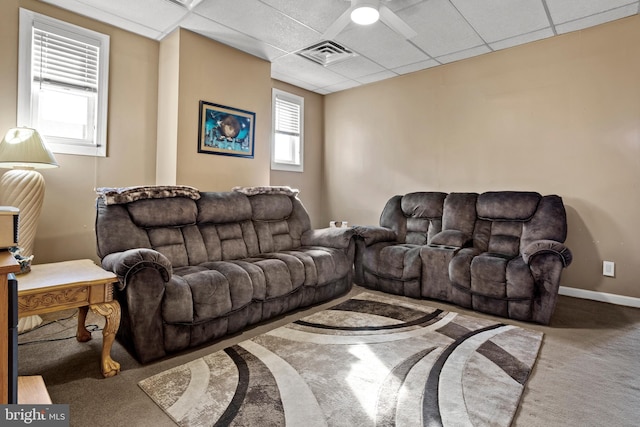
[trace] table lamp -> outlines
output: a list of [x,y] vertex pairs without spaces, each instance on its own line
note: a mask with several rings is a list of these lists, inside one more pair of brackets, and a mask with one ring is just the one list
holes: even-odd
[[[53,168],[58,167],[55,157],[46,146],[41,136],[35,129],[22,127],[9,130],[0,144],[0,168],[12,169],[2,175],[0,179],[0,205],[17,207],[19,211],[18,232],[18,244],[20,249],[18,253],[27,263],[26,272],[33,255],[33,248],[37,226],[43,202],[45,186],[44,177],[35,169]],[[43,321],[37,316],[21,319],[18,328],[19,332],[35,327]]]

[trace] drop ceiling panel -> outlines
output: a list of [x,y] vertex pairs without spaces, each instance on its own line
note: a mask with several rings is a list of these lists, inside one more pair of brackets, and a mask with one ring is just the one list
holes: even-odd
[[301,0],[262,0],[262,2],[278,10],[305,25],[317,31],[321,34],[344,12],[350,7],[350,2],[343,0],[309,0],[305,1]]
[[605,12],[589,16],[562,24],[556,26],[558,34],[561,34],[579,30],[629,16],[637,12],[638,4],[632,4]]
[[[78,2],[83,4],[94,10],[100,10],[105,13],[122,18],[161,32],[170,26],[174,26],[188,13],[188,9],[184,7],[166,0],[138,0],[134,1],[128,0],[82,0]],[[47,2],[61,6],[60,3],[67,2],[64,0],[46,0]]]
[[288,52],[293,52],[320,40],[317,32],[261,2],[257,0],[238,0],[230,1],[204,1],[194,9],[196,13],[252,37],[263,41],[273,46]]
[[398,75],[390,71],[385,71],[361,77],[355,79],[359,82],[364,84],[371,83],[387,79],[393,77],[394,77]]
[[523,33],[533,32],[551,26],[541,0],[511,0],[507,1],[501,0],[452,0],[453,4],[463,16],[465,16],[468,22],[486,42],[493,42],[513,37]]
[[412,42],[431,56],[435,57],[471,48],[483,44],[483,41],[474,30],[448,0],[431,0],[420,3],[413,7],[403,10],[399,14],[418,34]]
[[496,50],[504,49],[518,45],[527,43],[539,40],[550,37],[554,35],[552,28],[546,28],[544,29],[525,34],[520,35],[503,40],[498,41],[490,44],[491,49]]
[[354,80],[348,80],[338,84],[329,86],[323,88],[318,90],[317,92],[323,94],[327,94],[344,90],[350,89],[361,85],[361,83]]
[[450,54],[437,57],[436,60],[442,63],[448,63],[465,59],[487,53],[492,52],[486,45],[482,45],[473,48]]
[[[157,39],[162,36],[162,30],[157,28],[153,28],[134,21],[131,17],[124,17],[116,15],[106,11],[102,7],[102,2],[95,7],[84,2],[73,0],[39,0],[41,1],[65,9],[73,11],[78,14],[84,16],[130,31],[148,38]],[[125,11],[121,11],[120,15],[127,16]]]
[[271,61],[276,60],[277,58],[287,54],[287,52],[270,45],[260,40],[247,35],[198,15],[190,15],[181,24],[182,27],[219,42],[251,54],[260,58]]
[[405,74],[418,71],[440,65],[440,63],[432,59],[428,59],[430,60],[422,61],[417,63],[411,64],[405,66],[393,68],[393,71],[399,74]]
[[[591,0],[587,1],[569,0],[546,0],[550,13],[555,24],[559,24],[583,18],[600,13],[605,12],[624,6],[631,4],[638,4],[638,1],[620,0]],[[636,9],[635,13],[639,13]]]
[[301,80],[313,82],[314,86],[320,88],[341,83],[349,79],[298,55],[294,54],[289,54],[280,58],[272,64],[272,70],[277,72],[281,75],[289,75]]
[[352,79],[386,71],[385,68],[366,58],[361,56],[357,56],[336,64],[328,66],[328,69],[341,75]]
[[386,68],[391,68],[423,61],[429,58],[426,54],[417,48],[403,37],[392,30],[381,22],[377,22],[368,26],[357,26],[351,27],[339,34],[337,38],[340,43],[352,50],[370,59],[374,62]]

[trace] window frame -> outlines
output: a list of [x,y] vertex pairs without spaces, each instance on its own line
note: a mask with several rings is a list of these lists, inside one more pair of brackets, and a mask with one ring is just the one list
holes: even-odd
[[[292,172],[304,172],[304,98],[300,96],[274,88],[272,90],[272,121],[271,144],[271,170],[287,171]],[[299,134],[300,154],[300,163],[290,163],[276,162],[275,157],[276,131],[276,100],[279,98],[292,103],[297,104],[300,108]]]
[[[34,82],[32,55],[34,42],[32,29],[36,27],[48,31],[47,27],[54,29],[56,34],[63,35],[72,39],[97,46],[99,50],[98,57],[98,86],[94,111],[95,115],[92,143],[75,142],[71,139],[44,135],[49,149],[55,153],[103,157],[107,157],[108,83],[110,36],[37,13],[20,7],[19,32],[17,126],[34,127],[37,106],[33,94],[33,87]],[[52,85],[59,87],[63,85]]]

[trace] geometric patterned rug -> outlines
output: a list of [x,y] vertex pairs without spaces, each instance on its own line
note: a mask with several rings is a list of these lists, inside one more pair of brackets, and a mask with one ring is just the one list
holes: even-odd
[[340,304],[233,346],[155,375],[140,382],[139,386],[180,426],[411,426],[507,426],[511,424],[542,341],[542,333],[481,318],[444,311],[391,296],[363,293]]

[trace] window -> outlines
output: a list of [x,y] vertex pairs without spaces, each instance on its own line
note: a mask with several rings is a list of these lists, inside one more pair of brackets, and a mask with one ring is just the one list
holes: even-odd
[[98,156],[106,157],[106,143],[108,76],[109,36],[70,24],[21,8],[20,14],[18,105],[18,126],[34,127],[44,136],[49,147],[53,152],[58,153]]
[[275,89],[273,89],[272,101],[273,109],[273,129],[271,159],[271,169],[278,170],[302,172],[303,168],[304,141],[303,136],[304,98]]

